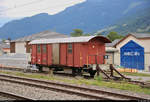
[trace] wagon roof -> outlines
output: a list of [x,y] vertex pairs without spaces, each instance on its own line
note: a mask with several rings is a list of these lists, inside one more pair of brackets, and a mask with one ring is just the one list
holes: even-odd
[[30,44],[40,44],[55,43],[67,43],[82,42],[88,42],[92,39],[96,38],[101,40],[102,41],[106,43],[110,43],[111,41],[107,38],[103,36],[82,36],[80,37],[75,37],[61,38],[46,39],[34,40],[29,43]]

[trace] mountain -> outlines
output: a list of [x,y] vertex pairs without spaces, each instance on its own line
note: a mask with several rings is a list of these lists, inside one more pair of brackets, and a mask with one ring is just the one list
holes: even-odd
[[100,29],[102,29],[112,25],[115,24],[122,19],[131,15],[141,10],[149,8],[150,0],[86,0],[86,2],[81,3],[68,8],[61,12],[57,14],[53,15],[49,15],[46,13],[42,13],[31,17],[27,17],[19,20],[15,20],[7,23],[3,26],[0,29],[0,38],[6,38],[11,37],[9,38],[14,39],[25,36],[40,32],[46,30],[50,30],[55,31],[61,33],[67,34],[69,35],[72,30],[77,28],[81,29],[86,33],[92,33]]
[[129,16],[122,19],[115,24],[114,24],[103,29],[97,31],[97,33],[100,33],[104,35],[108,34],[110,32],[114,31],[120,33],[118,34],[127,35],[127,34],[132,32],[141,33],[150,33],[150,8],[146,9],[144,9],[137,12]]

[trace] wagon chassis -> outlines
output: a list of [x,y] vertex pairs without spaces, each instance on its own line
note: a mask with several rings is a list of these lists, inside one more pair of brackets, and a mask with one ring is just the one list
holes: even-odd
[[74,76],[78,75],[82,75],[83,73],[81,72],[86,72],[90,74],[91,77],[95,77],[94,76],[97,71],[96,70],[92,70],[92,69],[93,68],[88,66],[87,68],[87,65],[82,66],[84,67],[71,67],[59,65],[53,65],[49,66],[45,65],[37,64],[36,65],[40,72],[44,71],[41,69],[44,67],[50,68],[48,69],[54,72],[60,71],[64,71],[64,69],[71,69],[72,71],[72,75]]

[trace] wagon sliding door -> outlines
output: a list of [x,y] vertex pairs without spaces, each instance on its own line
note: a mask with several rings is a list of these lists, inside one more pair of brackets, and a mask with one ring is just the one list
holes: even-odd
[[59,44],[52,44],[52,61],[54,65],[58,65],[59,63]]

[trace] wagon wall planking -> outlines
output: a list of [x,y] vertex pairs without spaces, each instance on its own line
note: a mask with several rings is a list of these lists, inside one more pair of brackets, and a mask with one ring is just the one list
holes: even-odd
[[41,63],[42,61],[42,45],[40,44],[38,45],[37,46],[37,64],[43,64]]
[[63,43],[61,44],[60,45],[60,64],[66,66],[67,64],[67,44]]
[[45,65],[47,65],[47,54],[50,52],[47,52],[47,44],[43,44],[42,47],[42,57],[41,61],[42,59],[42,64]]
[[32,45],[32,51],[31,55],[32,57],[31,58],[32,64],[36,64],[37,60],[37,52],[36,54],[37,50],[35,49],[37,49],[36,45]]
[[68,43],[67,46],[67,66],[73,66],[74,60],[73,61],[74,55],[73,57],[74,53],[74,43]]

